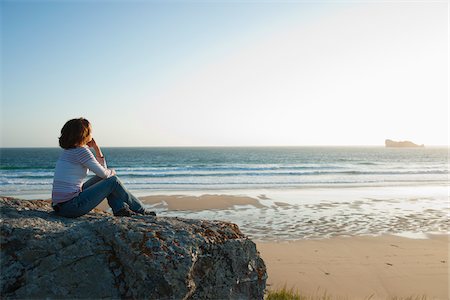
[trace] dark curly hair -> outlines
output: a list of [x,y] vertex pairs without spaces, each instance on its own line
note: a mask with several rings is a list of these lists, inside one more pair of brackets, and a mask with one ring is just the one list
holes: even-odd
[[76,119],[72,119],[66,122],[61,131],[61,135],[59,138],[59,145],[64,149],[68,149],[75,148],[87,142],[86,140],[88,136],[89,136],[91,132],[91,128],[90,124],[88,120],[83,118],[78,118]]

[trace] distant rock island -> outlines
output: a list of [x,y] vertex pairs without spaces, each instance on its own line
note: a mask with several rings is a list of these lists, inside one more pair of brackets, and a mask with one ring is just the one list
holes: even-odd
[[424,147],[424,144],[420,145],[414,143],[410,141],[395,141],[388,139],[386,139],[385,142],[385,146],[388,147],[398,147],[402,148],[409,147]]

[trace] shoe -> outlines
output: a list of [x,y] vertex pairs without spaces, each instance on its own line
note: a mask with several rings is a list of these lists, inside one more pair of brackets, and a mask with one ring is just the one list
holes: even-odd
[[143,211],[138,212],[142,215],[152,216],[156,216],[156,213],[155,212],[145,208],[144,207]]
[[125,207],[121,209],[114,213],[114,216],[123,217],[131,217],[131,211],[127,208]]

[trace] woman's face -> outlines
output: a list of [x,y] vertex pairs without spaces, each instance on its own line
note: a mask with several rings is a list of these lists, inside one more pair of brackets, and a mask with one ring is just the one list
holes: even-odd
[[86,144],[92,141],[92,135],[90,134],[86,139]]
[[86,139],[86,143],[90,143],[88,142],[92,141],[92,127],[93,126],[89,125],[90,132]]
[[85,139],[80,146],[84,146],[88,144],[91,140],[92,142],[92,129],[91,125],[89,125],[90,131],[89,129],[90,133],[89,134]]

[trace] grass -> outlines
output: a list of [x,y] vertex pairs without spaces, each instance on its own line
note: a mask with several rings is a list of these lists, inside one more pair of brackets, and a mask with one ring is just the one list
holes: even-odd
[[322,296],[317,294],[312,296],[302,295],[297,289],[295,292],[293,288],[289,289],[285,286],[283,288],[276,290],[268,290],[265,296],[265,300],[333,300],[338,298],[333,298],[325,292],[324,291]]
[[[330,295],[325,291],[320,294],[317,291],[316,295],[305,295],[298,291],[293,289],[294,288],[288,289],[285,285],[283,288],[276,290],[267,290],[264,299],[267,300],[336,300],[347,299],[349,298],[338,297]],[[425,300],[429,299],[425,296],[409,296],[407,297],[393,297],[385,298],[388,300]],[[371,300],[373,297],[373,295],[363,298],[366,300]]]

